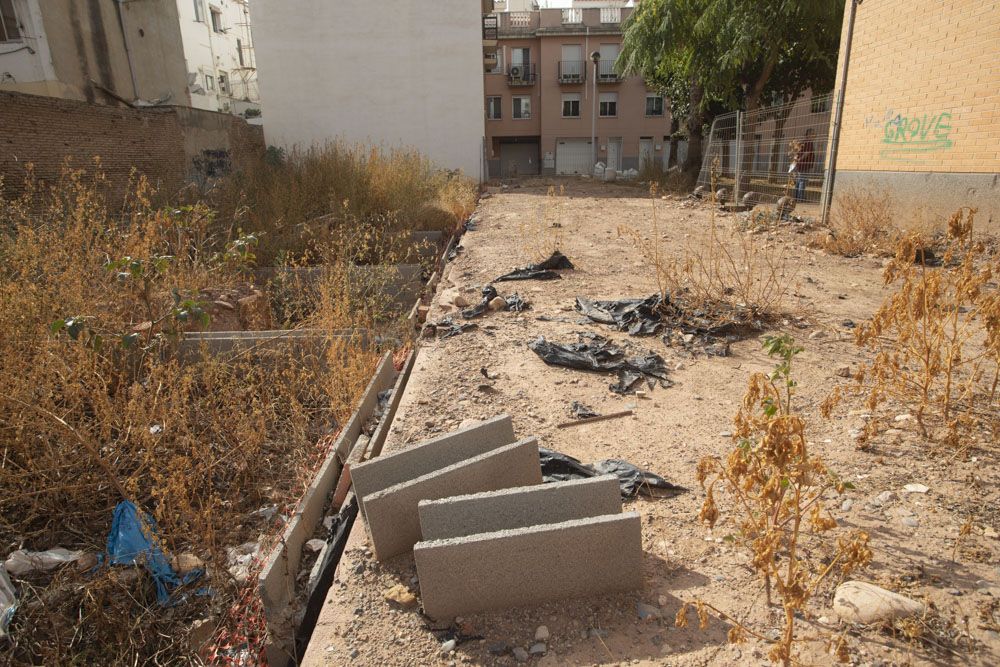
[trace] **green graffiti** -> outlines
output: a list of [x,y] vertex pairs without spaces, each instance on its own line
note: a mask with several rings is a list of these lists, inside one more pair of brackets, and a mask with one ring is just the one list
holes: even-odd
[[899,114],[886,122],[884,128],[882,158],[892,160],[909,161],[918,158],[922,155],[951,149],[954,143],[950,136],[953,127],[950,123],[952,114],[947,111],[932,115],[925,114],[921,116],[905,117]]

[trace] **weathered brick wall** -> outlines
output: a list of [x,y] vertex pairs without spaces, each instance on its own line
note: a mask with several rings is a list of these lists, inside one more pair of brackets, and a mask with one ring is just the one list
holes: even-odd
[[846,91],[837,169],[954,172],[1000,172],[1000,5],[992,0],[956,0],[944,3],[934,0],[869,0],[858,6]]
[[180,107],[141,109],[96,105],[78,101],[5,92],[0,92],[0,173],[3,177],[5,194],[12,196],[21,191],[27,165],[32,163],[36,177],[50,182],[57,179],[67,159],[74,167],[91,168],[97,157],[112,186],[112,195],[118,198],[124,194],[133,168],[145,175],[166,198],[189,182],[203,182],[205,174],[200,173],[205,152],[227,156],[223,162],[237,168],[251,155],[264,148],[262,129],[230,115]]

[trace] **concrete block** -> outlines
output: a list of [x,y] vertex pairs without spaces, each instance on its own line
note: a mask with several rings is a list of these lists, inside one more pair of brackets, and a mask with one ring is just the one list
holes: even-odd
[[621,496],[617,477],[612,474],[588,479],[568,481],[432,500],[424,500],[419,503],[419,515],[422,539],[426,541],[462,537],[483,533],[522,528],[543,524],[550,524],[605,515],[620,514],[622,509]]
[[642,563],[641,520],[638,513],[619,514],[441,540],[420,542],[413,548],[425,614],[436,619],[447,619],[455,616],[505,608],[539,604],[559,599],[603,594],[640,588],[643,582]]
[[538,443],[534,437],[504,446],[369,495],[364,502],[367,523],[376,555],[381,561],[408,551],[421,539],[418,506],[421,500],[443,498],[458,494],[464,494],[537,484],[542,482],[538,453]]
[[359,464],[352,469],[352,478],[355,491],[361,501],[363,510],[368,497],[374,493],[514,442],[515,438],[511,418],[505,414],[478,424],[425,441],[400,451],[380,456]]

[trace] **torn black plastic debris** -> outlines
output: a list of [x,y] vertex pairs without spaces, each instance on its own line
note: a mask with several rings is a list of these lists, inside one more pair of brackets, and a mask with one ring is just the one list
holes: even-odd
[[668,498],[684,493],[688,489],[673,484],[656,474],[642,469],[626,461],[614,459],[600,461],[591,465],[584,464],[575,458],[547,448],[539,447],[540,462],[544,483],[556,482],[588,478],[606,474],[613,474],[618,476],[621,494],[626,499],[641,495],[662,498]]
[[469,323],[455,324],[452,319],[449,317],[434,323],[435,330],[444,333],[441,337],[443,339],[449,338],[460,334],[477,327],[478,325],[474,323]]
[[556,270],[571,269],[575,267],[566,256],[556,249],[550,257],[542,262],[519,268],[495,279],[494,282],[517,280],[554,280],[562,277]]
[[618,382],[609,386],[612,392],[624,394],[634,391],[639,380],[646,376],[660,381],[661,386],[668,387],[672,384],[668,378],[666,363],[663,358],[652,352],[637,356],[627,357],[624,349],[612,343],[605,338],[595,334],[579,334],[579,342],[571,344],[552,343],[541,337],[529,344],[529,348],[541,357],[548,364],[589,371],[618,373],[619,377]]
[[[473,319],[482,315],[490,309],[490,303],[499,296],[498,291],[492,285],[488,285],[482,288],[482,298],[480,302],[473,306],[462,311],[462,315],[464,319]],[[504,303],[502,310],[517,312],[521,312],[530,308],[530,304],[522,298],[516,293],[506,297],[503,297]]]
[[664,308],[678,310],[669,300],[661,299],[660,295],[653,295],[644,299],[594,300],[583,297],[576,297],[575,309],[595,322],[611,325],[634,336],[655,335],[664,325],[661,314]]

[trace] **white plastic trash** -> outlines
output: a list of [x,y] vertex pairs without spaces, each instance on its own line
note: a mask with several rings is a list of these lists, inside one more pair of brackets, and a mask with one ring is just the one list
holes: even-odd
[[606,169],[606,165],[601,162],[597,162],[594,168],[594,176],[597,178],[603,178],[605,174]]

